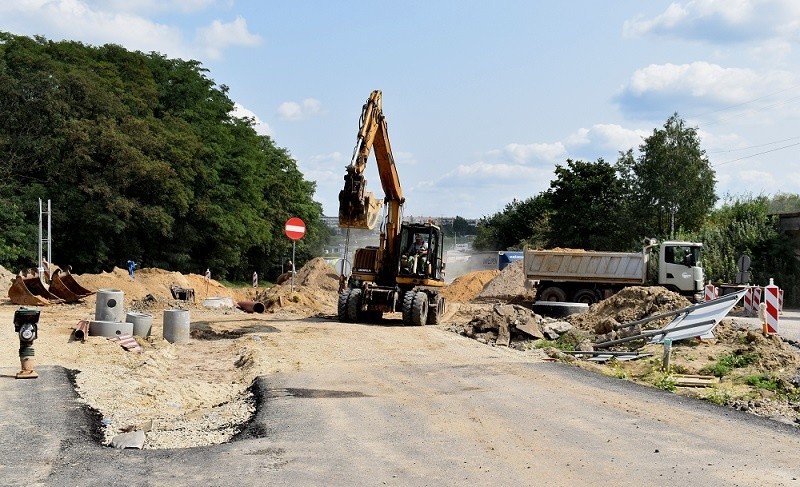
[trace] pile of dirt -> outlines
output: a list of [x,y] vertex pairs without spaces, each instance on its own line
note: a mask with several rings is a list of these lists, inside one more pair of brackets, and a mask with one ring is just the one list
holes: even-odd
[[[651,287],[633,286],[625,288],[613,296],[591,306],[589,311],[568,317],[568,321],[577,328],[599,334],[606,333],[617,324],[623,324],[651,316],[687,307],[692,305],[685,297],[661,287]],[[648,323],[647,328],[655,328],[666,325],[670,318],[659,320]]]
[[465,274],[457,278],[450,284],[444,288],[441,294],[449,301],[462,302],[466,302],[475,298],[483,291],[484,287],[501,272],[497,270],[482,270]]
[[522,261],[517,261],[508,265],[493,279],[489,282],[479,294],[477,298],[486,299],[511,299],[521,297],[533,297],[533,291],[525,288],[525,279]]
[[338,294],[339,278],[334,269],[322,258],[315,258],[308,262],[298,271],[293,280],[289,280],[281,284],[265,290],[257,292],[251,299],[263,303],[267,311],[274,312],[281,310],[308,313],[335,313]]
[[3,295],[6,295],[7,291],[16,275],[0,265],[0,289],[3,293]]
[[[203,300],[208,297],[226,297],[235,300],[243,299],[242,295],[213,279],[206,280],[205,276],[197,274],[186,274],[154,268],[144,268],[135,272],[135,278],[131,278],[126,270],[116,267],[111,271],[98,274],[88,274],[74,275],[76,281],[84,287],[93,291],[101,289],[117,289],[122,291],[126,302],[130,303],[139,302],[146,302],[151,304],[146,308],[151,309],[163,307],[169,307],[175,304],[171,290],[172,286],[185,289],[194,289],[195,303],[181,303],[187,305],[202,306]],[[87,298],[87,302],[92,301],[93,297]]]

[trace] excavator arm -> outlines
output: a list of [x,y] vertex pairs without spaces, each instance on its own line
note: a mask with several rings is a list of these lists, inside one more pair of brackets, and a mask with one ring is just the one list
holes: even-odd
[[339,226],[349,228],[373,229],[380,216],[382,203],[373,193],[366,191],[366,179],[364,175],[370,152],[374,152],[387,206],[388,219],[386,232],[391,239],[399,232],[400,209],[404,199],[391,149],[386,121],[382,111],[382,92],[376,89],[370,95],[362,109],[356,147],[350,164],[346,168],[344,188],[339,192]]

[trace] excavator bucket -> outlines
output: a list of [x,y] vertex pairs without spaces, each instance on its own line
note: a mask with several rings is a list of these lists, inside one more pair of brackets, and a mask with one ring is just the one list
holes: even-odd
[[339,223],[340,227],[372,230],[378,222],[381,213],[382,201],[375,197],[373,193],[367,193],[363,200],[359,200],[356,204],[340,204]]
[[50,291],[66,301],[67,302],[73,302],[88,296],[96,293],[87,289],[80,285],[74,278],[71,273],[61,274],[60,269],[56,269],[53,274],[50,286]]
[[60,274],[60,269],[56,269],[53,273],[49,289],[50,292],[67,303],[71,303],[76,302],[85,297],[94,293],[79,285],[74,279],[70,273],[64,274]]
[[372,193],[366,191],[366,180],[362,174],[358,174],[353,166],[348,166],[344,178],[345,184],[339,195],[339,226],[347,228],[373,229],[379,218],[383,202]]
[[[32,306],[43,306],[53,304],[50,300],[35,293],[28,287],[28,281],[38,281],[38,287],[31,282],[29,283],[38,291],[40,291],[39,287],[47,293],[38,278],[25,278],[22,276],[17,276],[13,281],[8,292],[8,296],[13,304]],[[56,298],[59,302],[62,300]]]

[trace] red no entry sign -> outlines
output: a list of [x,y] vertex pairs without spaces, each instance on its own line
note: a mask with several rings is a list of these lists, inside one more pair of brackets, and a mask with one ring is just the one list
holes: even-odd
[[288,219],[285,225],[285,233],[287,237],[293,240],[301,239],[304,235],[306,229],[305,224],[300,218],[295,217]]

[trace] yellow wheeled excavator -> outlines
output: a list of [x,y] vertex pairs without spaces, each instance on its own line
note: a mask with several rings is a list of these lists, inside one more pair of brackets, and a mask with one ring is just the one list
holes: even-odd
[[[444,285],[444,270],[442,236],[440,228],[432,223],[402,223],[402,212],[405,201],[391,149],[385,117],[382,108],[382,91],[375,90],[371,93],[362,109],[356,145],[351,162],[346,169],[343,188],[339,194],[339,226],[348,229],[374,229],[382,214],[379,246],[369,246],[355,250],[349,277],[341,276],[346,285],[338,297],[338,317],[341,322],[378,321],[386,312],[402,312],[403,323],[407,325],[437,324],[445,310],[445,299],[438,293]],[[371,151],[374,152],[384,196],[383,202],[366,190],[365,171]]]

